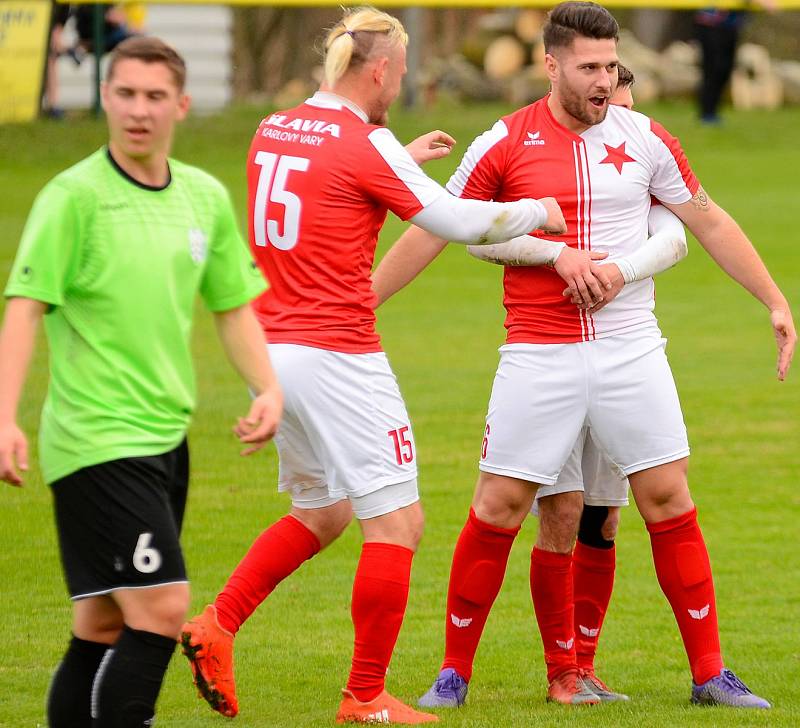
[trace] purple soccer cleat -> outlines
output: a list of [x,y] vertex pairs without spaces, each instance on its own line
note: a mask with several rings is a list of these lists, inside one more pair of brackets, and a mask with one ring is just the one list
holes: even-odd
[[771,708],[770,702],[752,693],[748,687],[729,669],[723,668],[720,674],[700,685],[693,684],[691,702],[698,705],[721,705],[733,707],[767,709]]
[[454,708],[461,707],[465,702],[468,689],[468,682],[452,668],[445,668],[439,674],[433,685],[418,701],[419,706],[427,708],[436,708],[443,707]]

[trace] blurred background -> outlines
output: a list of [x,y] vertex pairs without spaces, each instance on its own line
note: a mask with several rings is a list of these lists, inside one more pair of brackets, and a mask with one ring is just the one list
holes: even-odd
[[[68,5],[36,0],[17,2],[0,1],[0,98],[0,120],[22,120],[40,113],[56,118],[93,107],[95,99],[95,46],[101,48],[101,56],[132,32],[154,34],[171,43],[188,59],[189,85],[196,111],[216,111],[236,101],[271,107],[287,107],[305,98],[318,84],[321,30],[335,23],[342,13],[334,2],[330,7],[248,6],[202,3],[158,4],[140,3]],[[800,104],[800,0],[762,0],[724,9],[699,7],[704,0],[674,0],[672,8],[649,6],[654,3],[641,0],[642,7],[611,7],[622,28],[620,57],[636,74],[636,98],[639,103],[676,98],[697,98],[706,73],[705,106],[697,112],[708,123],[719,122],[717,97],[739,109],[766,108]],[[446,7],[448,0],[431,0],[431,7],[388,7],[405,22],[411,36],[405,102],[429,105],[437,101],[498,101],[518,106],[540,97],[547,89],[542,63],[541,27],[548,7]],[[13,84],[27,84],[8,99]],[[24,112],[17,109],[23,96],[28,104]]]

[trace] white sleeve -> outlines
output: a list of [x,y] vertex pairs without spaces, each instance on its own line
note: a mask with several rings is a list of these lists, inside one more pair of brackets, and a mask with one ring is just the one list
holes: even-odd
[[507,242],[480,246],[468,245],[467,250],[469,254],[478,259],[499,265],[516,266],[528,266],[553,265],[561,252],[566,246],[565,242],[552,241],[527,235],[522,235]]
[[688,253],[685,230],[682,221],[665,207],[660,205],[654,205],[650,211],[648,219],[648,229],[651,236],[638,250],[626,257],[613,261],[618,267],[626,284],[651,277],[673,266],[685,258]]
[[537,200],[524,198],[516,201],[503,203],[459,198],[446,194],[434,200],[411,218],[411,222],[437,236],[453,242],[481,245],[503,242],[541,227],[547,221],[547,213],[543,205]]

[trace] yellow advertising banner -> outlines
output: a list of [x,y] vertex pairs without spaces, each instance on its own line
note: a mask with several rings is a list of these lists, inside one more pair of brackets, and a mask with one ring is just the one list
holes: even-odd
[[[551,8],[558,2],[554,0],[463,0],[377,0],[371,4],[382,8],[427,7],[432,8],[459,7],[468,8],[524,7]],[[758,10],[757,4],[744,0],[600,0],[600,4],[610,8],[640,8],[689,9],[711,7],[746,10]],[[227,0],[223,3],[218,0],[140,0],[141,4],[164,3],[184,5],[221,4],[233,6],[315,7],[328,6],[355,6],[363,3],[356,1],[346,3],[341,0]],[[772,0],[771,4],[778,10],[800,9],[800,0]],[[92,3],[108,2],[106,0],[87,0]],[[56,0],[61,3],[69,3],[71,0]]]
[[0,0],[0,123],[30,121],[38,115],[49,36],[51,3],[46,0],[34,0],[14,2],[7,0]]

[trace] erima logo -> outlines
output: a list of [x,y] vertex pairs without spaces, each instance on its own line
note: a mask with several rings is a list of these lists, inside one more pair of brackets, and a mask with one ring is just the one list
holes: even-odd
[[560,640],[556,640],[556,644],[561,648],[565,650],[569,650],[573,647],[574,643],[574,638],[570,638],[569,640],[565,642]]
[[454,625],[459,628],[466,628],[472,623],[473,619],[471,618],[467,618],[461,619],[454,614],[451,614],[451,620]]
[[707,604],[699,610],[688,609],[689,614],[692,618],[697,620],[701,620],[708,616],[710,610],[710,606],[711,605]]
[[599,628],[593,628],[595,629],[588,628],[583,625],[579,625],[580,632],[584,635],[590,637],[596,637],[599,632]]
[[366,716],[366,722],[379,723],[388,723],[390,722],[388,709],[384,709],[379,712],[371,713]]
[[540,131],[533,132],[527,131],[527,139],[522,143],[526,146],[542,146],[546,144],[545,140],[540,138]]

